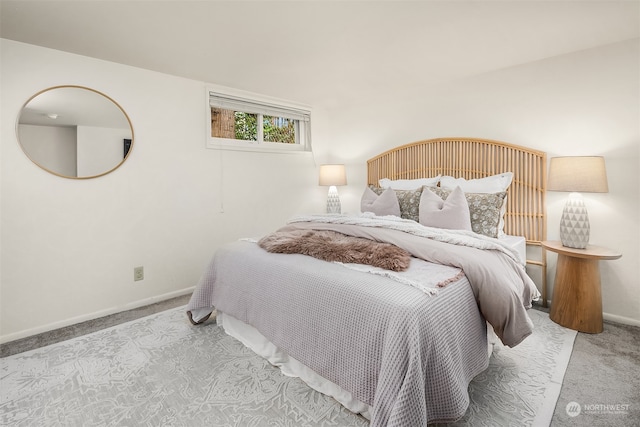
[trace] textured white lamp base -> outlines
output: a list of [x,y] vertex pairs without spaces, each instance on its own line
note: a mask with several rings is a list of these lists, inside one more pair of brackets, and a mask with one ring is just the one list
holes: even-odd
[[338,193],[336,186],[330,186],[328,191],[327,204],[327,213],[332,214],[341,214],[341,205]]
[[582,198],[578,193],[571,193],[564,208],[560,224],[560,238],[563,246],[580,249],[585,249],[589,241],[590,227],[587,211]]

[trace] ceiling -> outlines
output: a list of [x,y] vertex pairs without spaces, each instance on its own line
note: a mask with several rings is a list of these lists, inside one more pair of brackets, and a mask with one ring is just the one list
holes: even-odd
[[0,37],[206,82],[282,98],[314,106],[329,106],[364,97],[410,90],[573,52],[640,37],[640,1],[539,0],[469,1],[242,1],[187,0],[159,1],[124,0],[114,1],[0,0]]
[[117,103],[103,94],[87,89],[79,87],[64,86],[46,90],[33,96],[22,109],[19,119],[19,124],[24,124],[54,126],[86,126],[119,129],[127,129],[130,125],[125,113]]

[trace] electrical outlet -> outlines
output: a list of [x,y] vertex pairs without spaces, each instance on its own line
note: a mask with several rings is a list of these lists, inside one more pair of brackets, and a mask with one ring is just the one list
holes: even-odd
[[134,281],[140,281],[144,279],[144,267],[140,266],[141,267],[135,267],[134,270]]

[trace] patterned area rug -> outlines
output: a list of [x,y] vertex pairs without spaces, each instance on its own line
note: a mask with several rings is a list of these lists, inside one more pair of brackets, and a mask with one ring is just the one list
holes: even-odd
[[[0,359],[0,425],[23,426],[281,426],[368,426],[367,420],[345,409],[332,399],[312,390],[297,378],[287,377],[225,333],[212,321],[194,328],[187,320],[184,306],[61,343]],[[536,326],[534,334],[514,349],[496,346],[488,369],[470,384],[471,405],[464,418],[452,425],[494,426],[499,425],[549,425],[576,334],[553,323],[545,313],[531,309],[530,314]]]

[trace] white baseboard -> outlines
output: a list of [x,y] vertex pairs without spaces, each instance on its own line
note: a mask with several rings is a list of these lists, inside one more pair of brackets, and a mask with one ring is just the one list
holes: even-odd
[[640,327],[640,320],[612,314],[608,313],[603,313],[603,318],[608,321],[616,323]]
[[[638,319],[631,318],[603,312],[603,319],[611,322],[621,324],[633,326],[640,327],[640,320]],[[547,303],[547,308],[550,308],[552,303],[548,298]]]
[[175,291],[160,295],[147,298],[126,304],[123,306],[114,307],[96,312],[82,315],[56,322],[51,323],[34,328],[28,329],[5,335],[0,336],[0,344],[24,338],[57,329],[106,316],[145,306],[188,294],[193,292],[196,287],[190,287],[181,290]]

